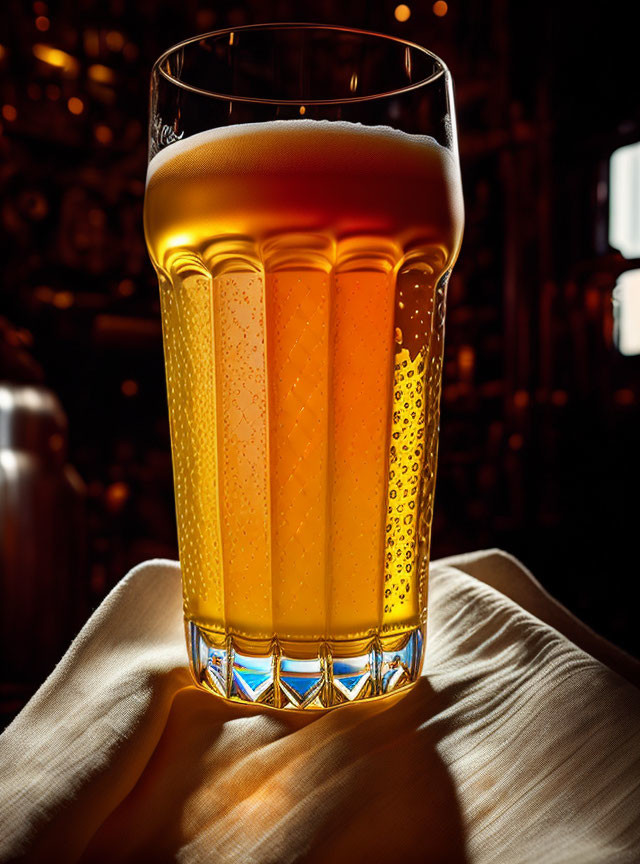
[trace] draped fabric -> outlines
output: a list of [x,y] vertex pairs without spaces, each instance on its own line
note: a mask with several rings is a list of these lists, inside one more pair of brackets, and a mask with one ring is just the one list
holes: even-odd
[[640,665],[594,634],[548,596],[518,561],[495,549],[432,563],[426,664],[422,678],[407,695],[306,716],[230,704],[194,687],[188,671],[182,619],[179,565],[169,561],[149,561],[131,570],[94,613],[46,682],[0,738],[0,861],[67,862],[389,862],[563,862],[629,864],[640,860]]

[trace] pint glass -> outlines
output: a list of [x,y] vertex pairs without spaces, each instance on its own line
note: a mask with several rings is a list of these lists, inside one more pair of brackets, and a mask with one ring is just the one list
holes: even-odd
[[446,284],[461,243],[463,212],[451,78],[445,65],[432,53],[412,43],[367,32],[311,25],[268,25],[216,32],[191,39],[167,51],[154,65],[151,92],[150,146],[144,218],[147,243],[159,279],[186,635],[196,683],[227,699],[292,709],[321,709],[384,696],[410,686],[420,674],[424,651],[429,553],[437,452]]

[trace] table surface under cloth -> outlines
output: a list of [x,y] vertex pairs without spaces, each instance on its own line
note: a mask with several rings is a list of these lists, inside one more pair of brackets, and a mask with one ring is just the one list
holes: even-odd
[[295,862],[517,862],[594,864],[640,862],[640,666],[587,629],[547,595],[521,564],[503,552],[488,550],[432,563],[427,656],[423,676],[408,695],[306,716],[230,704],[192,686],[187,664],[178,563],[167,561],[146,561],[127,575],[97,609],[50,677],[0,738],[0,859],[45,862]]

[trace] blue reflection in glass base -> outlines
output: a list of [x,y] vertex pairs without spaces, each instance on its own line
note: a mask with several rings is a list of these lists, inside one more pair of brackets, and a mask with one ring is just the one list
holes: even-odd
[[[247,650],[248,640],[207,630],[188,620],[186,626],[192,672],[197,683],[206,689],[229,700],[292,710],[325,709],[382,697],[409,688],[419,677],[423,659],[424,635],[422,627],[400,634],[377,636],[356,642],[324,641],[306,647],[305,654],[314,653],[311,657],[290,656],[277,638],[267,642],[257,642]],[[354,652],[357,645],[361,653]]]

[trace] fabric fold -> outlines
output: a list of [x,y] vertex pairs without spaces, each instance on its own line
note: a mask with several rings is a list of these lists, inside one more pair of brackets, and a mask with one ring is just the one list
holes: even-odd
[[553,600],[517,560],[495,549],[434,562],[431,569],[427,655],[423,677],[407,695],[308,716],[229,704],[191,686],[183,631],[179,564],[150,560],[131,571],[93,614],[56,669],[0,738],[0,860],[91,862],[165,861],[274,862],[442,861],[479,862],[636,862],[640,856],[640,693],[630,681],[637,681],[639,664],[590,631]]

